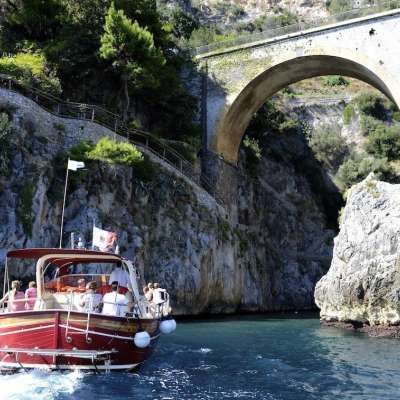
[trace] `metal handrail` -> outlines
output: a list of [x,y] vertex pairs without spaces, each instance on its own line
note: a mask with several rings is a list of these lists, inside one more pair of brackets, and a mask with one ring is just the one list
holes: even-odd
[[121,116],[99,106],[95,105],[65,101],[41,90],[20,82],[11,76],[0,74],[0,86],[10,91],[13,91],[28,97],[47,111],[59,117],[89,121],[100,125],[112,131],[116,134],[127,140],[131,143],[153,154],[181,173],[189,179],[204,189],[218,201],[222,205],[222,201],[216,194],[210,181],[202,174],[196,171],[194,165],[174,149],[164,143],[148,132],[127,126]]
[[[341,102],[349,102],[355,97],[350,95],[326,96],[320,96],[296,95],[292,98],[284,98],[288,105],[305,105],[313,103],[324,104],[333,104]],[[275,97],[273,99],[278,101],[283,99]]]
[[257,33],[252,33],[240,36],[234,39],[225,40],[208,44],[191,50],[191,53],[196,56],[219,50],[251,43],[266,39],[277,37],[292,33],[303,31],[307,29],[317,28],[334,23],[375,14],[381,12],[400,8],[400,0],[389,0],[384,2],[377,1],[372,4],[365,7],[359,7],[325,17],[311,19],[282,27],[270,29]]

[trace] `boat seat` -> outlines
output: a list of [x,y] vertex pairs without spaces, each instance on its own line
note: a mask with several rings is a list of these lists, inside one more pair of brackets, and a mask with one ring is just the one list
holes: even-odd
[[77,311],[81,311],[82,309],[80,305],[79,306],[80,300],[80,293],[68,292],[61,292],[53,293],[47,292],[43,298],[43,302],[36,302],[41,304],[35,305],[35,309],[43,310],[50,309],[56,309]]

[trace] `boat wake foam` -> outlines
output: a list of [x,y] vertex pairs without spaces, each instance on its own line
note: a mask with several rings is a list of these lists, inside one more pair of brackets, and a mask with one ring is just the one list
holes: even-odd
[[68,373],[56,372],[50,372],[38,370],[32,370],[34,371],[16,373],[12,375],[8,375],[0,376],[0,388],[1,386],[0,400],[54,400],[62,394],[67,395],[72,395],[80,386],[83,375],[83,373],[76,371]]

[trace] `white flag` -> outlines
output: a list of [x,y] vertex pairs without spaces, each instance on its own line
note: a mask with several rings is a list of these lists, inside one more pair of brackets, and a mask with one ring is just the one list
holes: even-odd
[[85,163],[84,162],[71,160],[69,158],[68,163],[68,170],[71,170],[76,171],[85,167]]
[[107,252],[113,251],[113,246],[117,239],[117,234],[114,232],[112,232],[100,229],[95,226],[93,226],[93,234],[92,245],[93,247],[97,247],[100,251]]

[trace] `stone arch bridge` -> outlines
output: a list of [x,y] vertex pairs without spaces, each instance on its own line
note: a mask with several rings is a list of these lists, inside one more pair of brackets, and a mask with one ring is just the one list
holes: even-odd
[[236,164],[240,143],[252,116],[268,98],[281,89],[288,85],[307,78],[325,75],[343,75],[359,79],[372,85],[400,106],[400,9],[388,11],[269,39],[200,54],[196,56],[205,73],[202,92],[204,139],[207,149],[230,163]]

